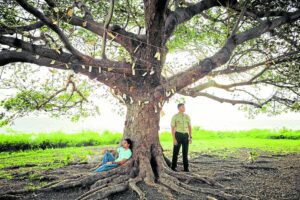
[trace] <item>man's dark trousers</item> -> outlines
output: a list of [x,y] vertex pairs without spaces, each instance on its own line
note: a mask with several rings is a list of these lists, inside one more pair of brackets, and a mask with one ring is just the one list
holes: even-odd
[[174,169],[177,167],[178,154],[181,146],[182,144],[182,152],[183,160],[184,170],[188,170],[188,150],[189,142],[188,137],[189,139],[189,134],[187,133],[176,132],[178,131],[175,132],[175,137],[177,141],[177,145],[174,145],[173,149],[173,153],[172,164],[171,168]]

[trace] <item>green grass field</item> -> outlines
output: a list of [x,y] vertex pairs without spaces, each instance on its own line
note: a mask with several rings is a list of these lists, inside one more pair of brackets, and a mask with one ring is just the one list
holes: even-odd
[[[111,146],[117,147],[117,143],[122,137],[121,133],[113,133],[106,131],[101,134],[89,130],[78,133],[70,134],[60,132],[31,134],[27,133],[21,133],[13,131],[8,134],[0,134],[0,178],[12,178],[11,172],[4,169],[11,166],[19,166],[19,171],[33,170],[37,171],[52,168],[57,168],[68,164],[72,162],[84,162],[88,160],[89,156],[99,156],[99,163],[101,158],[100,150],[102,147]],[[294,130],[282,129],[277,131],[253,129],[254,130],[232,132],[228,131],[214,131],[204,130],[198,127],[193,127],[193,141],[190,147],[189,151],[222,156],[234,156],[240,153],[241,149],[251,152],[258,152],[262,151],[276,154],[295,153],[300,153],[300,130]],[[167,132],[160,133],[160,140],[167,155],[171,155],[173,144],[171,133]],[[32,163],[35,166],[29,167],[25,166]]]
[[[277,153],[300,153],[300,130],[294,130],[282,129],[277,131],[253,129],[251,130],[231,132],[221,131],[214,131],[204,130],[198,127],[194,127],[192,133],[193,131],[193,140],[190,146],[190,151],[201,152],[224,152],[224,150],[235,153],[234,152],[241,148],[253,149],[254,150],[267,151]],[[163,146],[167,149],[172,149],[172,138],[170,133],[166,132],[160,134],[160,140]]]
[[115,133],[108,131],[104,131],[101,135],[97,132],[86,130],[77,133],[69,134],[62,132],[38,133],[24,133],[11,130],[6,134],[0,134],[0,152],[4,151],[8,151],[31,150],[38,149],[59,148],[72,147],[95,146],[113,144],[117,144],[122,137],[122,133]]

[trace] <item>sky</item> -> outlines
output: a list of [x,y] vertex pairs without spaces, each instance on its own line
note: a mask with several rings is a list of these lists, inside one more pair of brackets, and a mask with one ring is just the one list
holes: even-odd
[[[248,119],[245,113],[238,110],[238,107],[230,104],[224,104],[202,97],[192,98],[185,98],[186,113],[191,116],[191,122],[193,126],[199,126],[206,129],[213,130],[244,130],[256,128],[263,129],[279,129],[284,127],[291,129],[300,129],[300,113],[289,113],[273,117],[269,117],[265,115],[259,115],[252,119]],[[97,103],[99,103],[100,111],[100,115],[96,117],[91,117],[81,120],[77,123],[74,123],[64,118],[54,119],[43,116],[31,116],[18,119],[13,126],[5,127],[0,129],[1,132],[6,132],[6,128],[12,128],[16,130],[27,132],[48,132],[60,130],[66,132],[71,133],[87,129],[101,132],[107,129],[113,131],[122,132],[124,127],[125,116],[121,116],[113,111],[113,106],[107,99],[100,99]],[[165,115],[161,117],[160,123],[161,131],[170,130],[171,117],[178,112],[177,108],[177,104],[175,101],[171,101],[165,104],[163,108]]]

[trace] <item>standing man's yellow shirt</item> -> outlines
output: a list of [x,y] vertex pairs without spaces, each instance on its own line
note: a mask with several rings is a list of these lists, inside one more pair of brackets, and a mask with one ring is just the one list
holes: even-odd
[[179,113],[175,114],[172,118],[171,122],[171,126],[175,127],[175,131],[183,133],[188,133],[189,131],[188,127],[189,127],[190,124],[191,126],[191,121],[189,116],[187,114],[183,113]]

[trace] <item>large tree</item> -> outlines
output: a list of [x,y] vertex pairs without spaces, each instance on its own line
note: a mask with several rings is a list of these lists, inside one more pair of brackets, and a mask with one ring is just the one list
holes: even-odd
[[[103,198],[113,193],[131,188],[144,198],[144,194],[136,183],[142,181],[156,188],[170,199],[172,189],[191,196],[196,191],[224,198],[235,198],[219,189],[219,185],[212,180],[192,173],[176,173],[169,169],[169,161],[163,154],[158,135],[159,130],[160,112],[165,102],[176,94],[195,97],[202,96],[226,103],[248,105],[248,110],[258,112],[270,111],[275,113],[283,111],[299,111],[299,83],[300,17],[299,2],[295,0],[288,1],[282,0],[269,1],[255,0],[195,0],[191,1],[147,0],[141,1],[135,0],[103,1],[87,0],[83,1],[29,0],[21,0],[11,1],[7,0],[0,4],[0,43],[2,48],[0,54],[0,66],[16,63],[30,63],[38,66],[70,71],[75,73],[68,77],[66,86],[49,96],[49,87],[44,93],[24,90],[15,97],[2,102],[6,109],[19,113],[36,110],[55,111],[65,112],[70,107],[82,106],[85,102],[85,92],[80,92],[73,77],[79,75],[86,76],[103,84],[126,106],[127,110],[123,137],[132,139],[134,143],[133,157],[122,166],[102,174],[89,174],[83,177],[50,185],[42,190],[86,186],[92,189],[79,198],[83,199]],[[166,55],[170,52],[190,52],[199,60],[187,67],[166,64]],[[213,188],[195,188],[187,183],[194,179],[203,181]],[[55,97],[66,90],[69,84],[74,87],[70,94],[59,98]],[[221,90],[223,96],[216,96],[215,90]],[[68,107],[63,100],[72,100]],[[6,119],[2,116],[6,123],[12,118]],[[78,96],[72,97],[75,92]]]

